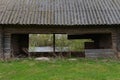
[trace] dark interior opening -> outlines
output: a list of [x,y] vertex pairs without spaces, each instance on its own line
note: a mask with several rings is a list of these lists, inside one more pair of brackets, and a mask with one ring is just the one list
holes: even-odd
[[[112,40],[111,33],[96,33],[94,34],[78,34],[80,35],[76,34],[70,35],[65,34],[66,37],[65,38],[66,42],[67,40],[73,42],[75,41],[73,40],[79,40],[77,41],[85,39],[89,40],[90,39],[93,41],[85,41],[84,44],[84,49],[83,51],[78,51],[80,50],[76,51],[71,49],[72,50],[66,51],[56,51],[55,54],[59,55],[57,54],[62,53],[64,57],[65,56],[66,56],[70,55],[66,53],[68,53],[72,54],[73,57],[85,57],[85,55],[84,50],[86,49],[111,49],[112,47]],[[54,52],[53,51],[51,52],[29,52],[29,34],[12,34],[11,42],[12,44],[12,48],[14,56],[21,57],[26,57],[28,56],[24,50],[23,50],[24,48],[28,50],[28,51],[26,52],[31,53],[32,56],[48,56],[52,57],[54,55],[50,54]],[[64,43],[65,45],[64,40],[62,41],[61,39],[63,45]],[[53,44],[48,44],[51,45],[53,48]],[[55,47],[59,46],[60,45],[55,45]],[[55,41],[56,42],[57,42],[56,38]],[[67,47],[67,46],[68,45],[64,46]],[[53,40],[52,38],[51,40]],[[71,44],[70,42],[69,44]],[[38,54],[39,53],[41,54]]]
[[11,40],[12,46],[11,45],[12,49],[12,53],[13,53],[15,57],[26,57],[27,55],[25,51],[22,49],[28,49],[29,43],[29,34],[12,34],[12,36]]
[[71,39],[69,40],[74,39],[91,39],[94,41],[92,42],[85,42],[85,49],[111,49],[112,47],[112,40],[111,33],[103,33],[105,34],[101,33],[98,33],[94,34],[89,34],[75,35],[68,35],[68,39]]

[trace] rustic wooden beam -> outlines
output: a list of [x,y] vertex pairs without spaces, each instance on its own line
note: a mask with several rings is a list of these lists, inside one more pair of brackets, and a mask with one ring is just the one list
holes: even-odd
[[4,36],[4,26],[0,26],[0,56],[1,60],[5,60],[4,47],[4,41],[5,43]]
[[53,34],[53,53],[55,53],[55,34]]
[[2,48],[2,43],[1,39],[2,41],[1,34],[0,32],[0,59],[2,59],[2,53],[3,55]]
[[120,58],[120,28],[118,28],[117,31],[116,36],[114,33],[113,37],[115,37],[114,40],[115,48],[117,57]]

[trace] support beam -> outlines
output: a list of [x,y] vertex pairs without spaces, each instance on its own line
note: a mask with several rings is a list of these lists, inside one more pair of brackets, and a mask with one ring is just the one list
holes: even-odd
[[53,34],[53,53],[55,53],[55,34]]
[[3,31],[1,26],[0,28],[0,59],[3,59],[3,54],[4,56],[3,51]]
[[[115,46],[116,50],[117,54],[116,52],[118,58],[120,58],[120,33],[119,28],[117,32],[117,37],[115,41],[114,39],[114,43],[116,47]],[[115,37],[116,37],[116,36],[115,35]]]

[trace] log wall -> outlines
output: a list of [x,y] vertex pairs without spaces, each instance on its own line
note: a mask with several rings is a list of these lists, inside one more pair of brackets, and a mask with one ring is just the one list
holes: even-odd
[[57,33],[61,34],[63,33],[70,34],[87,34],[91,33],[89,34],[93,33],[91,34],[96,33],[111,33],[112,35],[112,47],[113,51],[117,51],[116,52],[119,50],[120,52],[120,44],[117,43],[120,43],[120,33],[117,32],[116,34],[116,28],[106,27],[89,27],[91,28],[87,27],[72,27],[74,26],[70,27],[43,27],[37,26],[39,27],[33,26],[34,27],[29,27],[23,26],[25,27],[16,26],[18,27],[14,26],[8,26],[10,27],[5,26],[5,30],[3,42],[1,42],[1,41],[0,39],[1,44],[3,43],[4,49],[4,53],[7,59],[8,57],[9,59],[10,55],[11,47],[13,44],[13,42],[11,46],[11,33],[12,34],[34,34],[32,33],[45,34]]
[[14,33],[21,34],[21,33],[24,34],[28,34],[26,33],[31,34],[50,34],[54,33],[65,34],[63,33],[68,34],[86,34],[87,32],[87,34],[91,33],[89,34],[94,33],[112,33],[113,32],[113,28],[110,28],[106,27],[108,28],[104,27],[92,27],[94,28],[90,27],[78,27],[72,26],[66,27],[60,26],[62,27],[52,27],[46,26],[48,27],[44,26],[44,27],[39,26],[35,27],[37,26],[25,27],[27,26],[23,27],[17,26],[18,27],[10,26],[8,27],[6,27],[6,31],[11,33],[14,34]]
[[9,33],[4,33],[3,37],[4,35],[3,39],[4,37],[3,41],[4,39],[3,43],[4,49],[4,53],[5,59],[9,59],[11,56],[11,50],[12,52],[11,47],[11,34]]
[[114,52],[112,49],[86,49],[85,52],[85,57],[90,58],[114,58],[115,57]]

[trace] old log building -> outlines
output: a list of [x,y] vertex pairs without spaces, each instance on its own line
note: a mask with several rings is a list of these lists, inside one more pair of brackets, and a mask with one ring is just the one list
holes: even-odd
[[90,39],[94,40],[94,43],[85,43],[85,48],[86,46],[85,53],[86,57],[102,57],[115,56],[119,57],[120,53],[120,0],[0,0],[0,57],[10,58],[11,54],[11,51],[15,53],[23,53],[22,48],[28,48],[29,37],[27,36],[30,34],[67,34],[69,39]]

